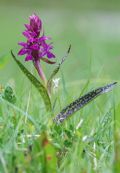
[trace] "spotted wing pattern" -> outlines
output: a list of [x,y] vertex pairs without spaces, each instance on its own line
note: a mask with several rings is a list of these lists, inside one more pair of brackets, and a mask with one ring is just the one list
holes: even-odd
[[74,113],[83,107],[88,103],[94,99],[98,96],[104,93],[108,92],[115,86],[117,82],[116,82],[109,84],[103,87],[98,88],[94,90],[93,90],[90,92],[79,98],[70,104],[61,111],[53,120],[56,124],[60,124],[61,123],[72,114]]

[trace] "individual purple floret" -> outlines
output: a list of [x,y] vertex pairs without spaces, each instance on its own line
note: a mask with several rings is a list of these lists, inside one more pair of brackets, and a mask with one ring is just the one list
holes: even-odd
[[23,35],[27,38],[27,42],[22,42],[18,43],[22,48],[18,53],[18,55],[26,55],[25,60],[25,61],[29,61],[32,60],[39,74],[44,81],[45,79],[45,77],[42,71],[40,64],[40,60],[45,57],[49,58],[47,59],[55,58],[55,56],[51,51],[53,48],[52,43],[46,43],[46,41],[52,39],[49,37],[44,35],[42,27],[42,22],[40,18],[37,15],[33,14],[33,15],[29,17],[30,21],[30,24],[25,24],[26,29],[23,33]]

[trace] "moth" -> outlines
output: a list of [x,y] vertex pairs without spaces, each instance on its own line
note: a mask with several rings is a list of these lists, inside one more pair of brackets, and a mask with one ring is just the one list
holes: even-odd
[[98,88],[89,92],[83,96],[77,99],[73,102],[71,103],[62,110],[53,120],[56,124],[60,124],[61,123],[68,118],[68,117],[82,108],[87,104],[97,97],[97,96],[101,96],[100,95],[108,92],[112,90],[112,88],[118,83],[116,82],[109,84],[105,86],[101,87]]

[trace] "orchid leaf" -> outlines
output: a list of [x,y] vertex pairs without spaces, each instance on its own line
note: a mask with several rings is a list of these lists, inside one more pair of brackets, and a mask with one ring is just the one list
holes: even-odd
[[51,103],[48,93],[46,89],[36,77],[32,75],[20,61],[16,59],[16,58],[12,51],[11,52],[12,56],[15,61],[22,71],[27,77],[30,81],[37,89],[42,97],[47,111],[51,111],[52,110],[51,107]]
[[112,89],[116,84],[118,82],[114,82],[114,83],[109,84],[105,86],[98,88],[89,92],[83,96],[74,101],[63,109],[53,120],[56,124],[60,124],[61,123],[71,115],[76,112],[82,108],[97,97],[101,95],[102,94],[106,93],[112,90]]
[[62,59],[61,61],[53,71],[52,74],[51,74],[49,79],[47,83],[47,87],[49,91],[51,91],[52,81],[54,77],[58,72],[59,71],[61,66],[67,57],[70,52],[71,48],[71,45],[70,45],[66,54]]

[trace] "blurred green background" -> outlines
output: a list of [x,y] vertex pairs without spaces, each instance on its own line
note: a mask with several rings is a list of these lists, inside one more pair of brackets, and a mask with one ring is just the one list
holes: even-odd
[[[66,105],[82,94],[86,93],[92,89],[112,82],[113,81],[120,81],[120,1],[116,0],[0,0],[0,87],[9,83],[13,84],[17,100],[17,106],[22,110],[29,113],[38,125],[41,131],[43,125],[47,129],[47,120],[49,117],[45,112],[43,103],[38,93],[25,76],[11,57],[10,50],[12,49],[16,55],[20,48],[17,43],[25,40],[22,34],[25,28],[24,24],[29,22],[29,16],[35,13],[42,19],[46,36],[51,36],[54,46],[54,52],[56,55],[56,61],[59,62],[66,52],[70,44],[72,45],[71,52],[56,77],[60,77],[60,89],[58,93],[53,94],[52,102],[54,102],[54,98],[58,98],[55,108],[54,114],[58,113]],[[115,123],[116,122],[119,129],[120,100],[119,87],[117,87],[111,94],[105,95],[77,113],[77,115],[70,119],[69,125],[72,124],[74,129],[82,117],[85,122],[80,130],[80,138],[77,138],[79,145],[74,144],[70,152],[71,155],[65,158],[61,165],[68,172],[76,172],[82,168],[81,165],[84,165],[85,170],[89,170],[91,165],[89,158],[95,156],[98,160],[100,164],[101,172],[112,172],[112,168],[115,164],[114,157],[119,154],[119,145],[117,145],[115,153],[113,153],[109,147],[114,148],[113,135],[111,132]],[[30,134],[38,134],[39,132],[30,129],[30,126],[24,123],[23,112],[22,113],[9,107],[5,102],[0,108],[0,113],[3,112],[3,116],[0,120],[1,126],[1,134],[0,138],[3,148],[3,160],[5,158],[6,165],[12,169],[14,168],[10,159],[15,151],[18,162],[24,163],[21,156],[17,150],[16,145],[19,140],[23,142],[20,147],[24,147],[22,135]],[[90,149],[86,150],[83,150],[88,142],[86,143],[80,141],[84,135],[90,136],[90,140],[96,130],[101,133],[97,133],[101,143],[95,142],[97,147],[94,151],[90,144]],[[48,65],[43,62],[42,65],[48,78],[55,65]],[[38,154],[39,150],[37,147],[36,153],[32,156],[38,160],[34,163],[30,160],[31,169],[36,169],[39,164]],[[29,70],[35,73],[35,71],[31,62],[24,63],[24,57],[17,57]],[[61,138],[55,131],[56,142],[62,146],[64,136]],[[83,154],[88,152],[89,157],[85,157],[85,160],[82,160]],[[102,120],[105,125],[105,127],[101,126]],[[32,138],[27,142],[31,144],[31,139],[35,142]],[[119,156],[115,161],[119,163]],[[118,139],[120,134],[118,130]],[[108,117],[108,121],[106,121],[106,117]],[[109,133],[109,137],[105,134]],[[19,168],[22,165],[18,164]],[[25,146],[28,145],[26,141]],[[27,118],[26,113],[25,118]],[[84,153],[80,151],[85,151]]]
[[[8,52],[13,48],[16,52],[21,48],[16,44],[20,41],[25,40],[21,33],[24,29],[24,23],[28,23],[28,17],[34,12],[40,16],[43,21],[43,23],[46,35],[51,36],[54,44],[54,52],[56,55],[56,60],[59,61],[66,51],[70,43],[72,46],[71,53],[68,59],[64,64],[62,70],[64,73],[65,80],[68,82],[75,82],[86,81],[87,79],[91,79],[94,81],[101,81],[105,82],[109,80],[119,80],[120,68],[119,69],[120,59],[120,1],[106,0],[96,1],[98,0],[84,0],[86,1],[78,0],[49,0],[45,1],[41,0],[23,0],[19,1],[11,0],[0,0],[0,56],[1,60],[4,55],[8,57],[8,64],[5,66],[0,65],[0,77],[1,75],[0,83],[6,83],[9,79],[13,78],[17,80],[19,75],[21,76],[21,74],[13,60]],[[45,64],[44,67],[47,74],[49,74],[49,72],[53,67]],[[18,57],[23,61],[24,57]],[[26,66],[31,64],[29,61]]]

